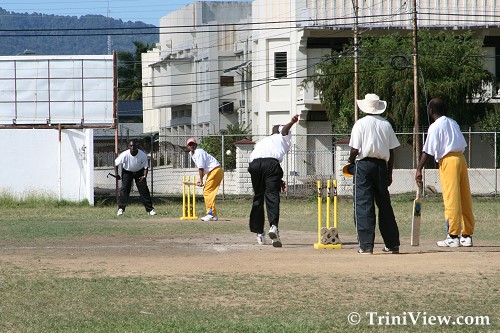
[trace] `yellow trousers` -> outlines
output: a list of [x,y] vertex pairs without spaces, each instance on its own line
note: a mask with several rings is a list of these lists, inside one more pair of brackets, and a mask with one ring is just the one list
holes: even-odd
[[224,173],[221,167],[217,167],[208,173],[205,183],[203,193],[204,198],[206,207],[206,213],[215,216],[217,216],[215,201],[217,192],[220,186]]
[[462,152],[450,152],[439,161],[439,172],[445,212],[445,218],[449,225],[449,229],[448,233],[452,235],[472,235],[474,231],[475,222],[472,210],[472,200],[468,175],[467,163]]

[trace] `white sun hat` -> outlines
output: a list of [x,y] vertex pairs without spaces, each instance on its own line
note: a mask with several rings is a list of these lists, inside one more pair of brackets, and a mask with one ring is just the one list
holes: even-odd
[[374,94],[366,94],[365,99],[361,100],[357,100],[358,107],[365,113],[370,114],[380,114],[384,112],[386,108],[387,104],[385,101],[381,100],[380,99],[378,95]]

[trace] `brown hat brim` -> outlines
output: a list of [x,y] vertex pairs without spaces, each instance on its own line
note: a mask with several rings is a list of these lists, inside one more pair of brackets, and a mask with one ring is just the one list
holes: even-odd
[[352,177],[354,173],[354,164],[348,164],[344,166],[342,170],[345,177]]

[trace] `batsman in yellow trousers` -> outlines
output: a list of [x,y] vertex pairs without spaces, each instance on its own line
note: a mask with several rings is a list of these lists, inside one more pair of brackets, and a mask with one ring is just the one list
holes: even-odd
[[218,219],[216,204],[216,196],[221,183],[223,179],[224,173],[219,162],[211,155],[197,146],[197,142],[195,138],[192,137],[187,140],[186,145],[191,158],[198,169],[199,174],[199,178],[197,181],[197,186],[203,186],[203,179],[206,174],[206,178],[203,193],[206,209],[206,215],[200,219],[203,221],[217,221]]
[[425,142],[420,160],[418,164],[415,178],[418,185],[422,187],[422,170],[427,160],[432,156],[439,164],[439,171],[445,214],[445,219],[448,226],[447,236],[444,240],[436,242],[438,247],[469,247],[473,246],[472,239],[475,226],[467,164],[463,153],[467,145],[464,137],[456,121],[446,116],[446,110],[445,103],[439,98],[434,98],[428,104],[428,115],[432,122],[428,130],[428,135]]

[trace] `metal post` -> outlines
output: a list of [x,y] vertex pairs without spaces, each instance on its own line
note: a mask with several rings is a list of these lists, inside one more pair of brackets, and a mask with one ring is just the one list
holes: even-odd
[[468,136],[468,162],[467,160],[470,169],[472,167],[471,162],[472,162],[471,157],[471,127],[469,127]]
[[151,155],[150,164],[150,168],[151,174],[150,178],[151,188],[151,196],[153,199],[154,195],[154,169],[153,165],[154,165],[153,161],[154,145],[154,135],[151,135],[150,138],[151,144],[150,157]]
[[318,227],[318,244],[321,244],[321,237],[322,219],[322,197],[321,193],[322,189],[322,185],[321,180],[317,180],[317,209],[318,213],[317,217],[318,217],[317,221]]
[[[115,156],[113,157],[117,158],[119,152],[118,151],[118,91],[117,68],[117,62],[116,51],[113,51],[113,125],[114,129],[115,151],[114,150]],[[119,204],[119,182],[118,178],[115,178],[115,193],[116,203]],[[114,166],[115,174],[118,175],[119,170],[117,166]]]
[[414,92],[414,133],[413,137],[414,141],[414,167],[416,168],[421,150],[421,146],[418,134],[419,130],[419,114],[418,91],[419,87],[418,78],[418,39],[417,16],[417,9],[416,0],[413,0],[413,59],[413,70]]
[[[225,170],[225,149],[224,138],[224,134],[221,134],[221,158],[222,170],[226,171]],[[225,198],[225,183],[224,178],[223,176],[222,183],[222,196],[224,200]],[[219,130],[220,132],[220,129]]]
[[[425,197],[426,172],[425,172],[426,170],[425,165],[422,170],[422,188],[418,189],[423,197]],[[422,142],[425,142],[425,133],[422,133]]]
[[356,122],[358,119],[358,108],[357,104],[358,94],[358,0],[353,0],[353,4],[355,16],[354,31],[354,121]]
[[497,158],[498,158],[497,153],[497,137],[498,133],[496,132],[494,132],[494,161],[495,179],[495,197],[499,196],[498,195],[498,175]]

